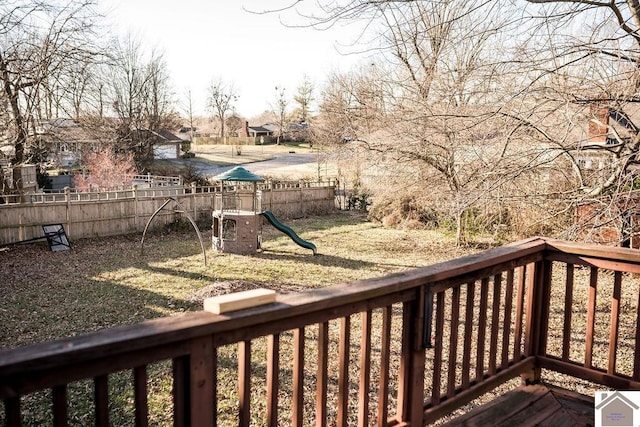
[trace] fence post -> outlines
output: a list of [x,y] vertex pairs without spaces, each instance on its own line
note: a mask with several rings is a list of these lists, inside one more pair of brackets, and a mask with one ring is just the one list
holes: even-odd
[[70,188],[68,187],[64,187],[65,200],[66,204],[66,232],[69,237],[72,236],[71,225],[71,207],[70,192]]
[[191,189],[190,190],[192,195],[193,211],[193,215],[194,221],[197,221],[197,215],[198,211],[197,206],[196,187],[196,184],[197,183],[193,182],[190,185]]
[[133,192],[134,212],[134,231],[138,231],[139,226],[139,222],[138,201],[138,186],[137,184],[133,184],[132,188]]

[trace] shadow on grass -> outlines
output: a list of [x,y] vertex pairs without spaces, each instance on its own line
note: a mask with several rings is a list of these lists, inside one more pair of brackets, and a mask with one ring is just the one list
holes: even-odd
[[263,251],[253,256],[261,259],[273,261],[292,261],[303,264],[310,264],[322,266],[341,267],[351,269],[356,269],[371,268],[379,264],[371,262],[355,259],[331,255],[319,253],[314,256],[310,250],[302,249],[306,253],[295,253],[276,250],[263,249]]

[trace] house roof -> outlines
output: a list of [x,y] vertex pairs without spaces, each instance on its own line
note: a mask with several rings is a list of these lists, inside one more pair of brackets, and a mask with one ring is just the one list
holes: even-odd
[[45,140],[63,142],[99,142],[100,138],[80,123],[72,119],[63,119],[59,118],[54,120],[41,122],[37,129],[37,134]]
[[248,128],[249,132],[258,133],[269,133],[273,131],[263,126],[249,126]]
[[155,144],[170,143],[181,143],[184,141],[174,134],[166,130],[161,130],[155,131],[147,129],[137,129],[133,132],[147,139],[156,139],[152,142]]

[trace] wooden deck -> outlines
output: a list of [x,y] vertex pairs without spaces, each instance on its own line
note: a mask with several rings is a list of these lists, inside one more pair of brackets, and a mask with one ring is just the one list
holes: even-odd
[[530,426],[555,427],[594,426],[594,403],[592,398],[573,392],[541,384],[522,386],[445,424],[446,427],[461,426],[495,426],[526,427]]

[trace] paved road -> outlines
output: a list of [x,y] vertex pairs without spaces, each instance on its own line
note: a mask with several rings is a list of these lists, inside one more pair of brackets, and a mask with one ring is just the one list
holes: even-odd
[[[258,175],[280,176],[295,175],[303,172],[310,173],[317,169],[317,154],[313,153],[278,153],[273,159],[255,162],[243,163],[242,166],[248,170]],[[195,163],[198,168],[199,172],[208,177],[218,175],[236,166],[218,166],[207,164],[202,162]]]

